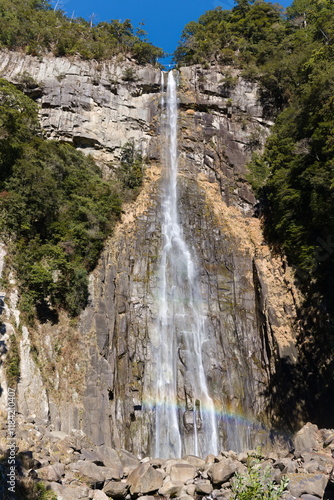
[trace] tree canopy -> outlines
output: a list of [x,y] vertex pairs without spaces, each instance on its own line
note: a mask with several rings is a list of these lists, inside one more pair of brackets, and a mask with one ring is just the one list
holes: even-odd
[[23,49],[29,54],[38,55],[48,52],[52,52],[57,56],[79,55],[83,58],[100,60],[110,58],[118,54],[130,55],[140,64],[155,63],[157,59],[163,55],[162,49],[154,46],[146,40],[146,33],[142,28],[134,29],[129,19],[122,22],[115,20],[108,22],[102,22],[94,25],[92,21],[88,21],[82,18],[70,18],[61,10],[52,9],[50,3],[45,0],[2,0],[0,6],[0,48],[5,47],[16,50]]
[[87,276],[96,264],[106,238],[110,234],[121,211],[121,202],[129,189],[133,190],[141,185],[142,165],[140,156],[136,154],[133,143],[124,147],[124,152],[131,152],[122,160],[120,179],[103,180],[100,171],[91,158],[85,156],[70,145],[50,140],[45,140],[39,127],[36,104],[6,80],[0,79],[0,230],[2,238],[7,238],[21,293],[21,307],[32,319],[37,311],[41,320],[62,307],[75,317],[87,302]]
[[323,426],[330,425],[328,401],[333,401],[334,353],[334,293],[332,284],[334,280],[334,24],[334,4],[332,0],[295,0],[285,12],[277,5],[260,1],[238,0],[232,11],[225,11],[220,8],[207,12],[196,22],[189,23],[185,28],[175,58],[178,64],[211,64],[232,65],[240,69],[243,76],[258,82],[264,111],[276,121],[262,154],[255,154],[250,165],[250,179],[258,195],[266,238],[276,251],[284,253],[295,270],[296,280],[304,294],[304,301],[298,310],[298,327],[302,327],[298,343],[300,347],[300,364],[293,367],[282,361],[277,365],[277,377],[272,379],[272,386],[268,396],[276,395],[276,415],[281,416],[284,426],[296,410],[296,399],[304,405],[304,415]]

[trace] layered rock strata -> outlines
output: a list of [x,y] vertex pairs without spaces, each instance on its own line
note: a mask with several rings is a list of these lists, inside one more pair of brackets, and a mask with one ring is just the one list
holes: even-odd
[[[135,66],[130,60],[120,64],[114,61],[100,63],[48,57],[40,59],[5,51],[0,62],[0,75],[25,88],[39,102],[42,127],[49,137],[72,142],[77,147],[94,156],[107,176],[118,167],[121,147],[131,139],[146,159],[146,176],[143,188],[136,201],[125,208],[121,222],[108,242],[90,282],[90,302],[80,319],[80,335],[74,335],[67,359],[60,360],[53,338],[72,331],[67,321],[58,325],[42,325],[30,335],[40,354],[39,367],[44,384],[46,406],[34,406],[31,396],[20,397],[32,376],[28,361],[21,365],[21,384],[18,388],[19,411],[27,416],[34,410],[35,416],[51,421],[60,431],[82,430],[96,446],[123,447],[139,455],[146,455],[150,447],[150,434],[154,432],[153,411],[150,401],[150,385],[154,383],[150,369],[151,341],[157,315],[158,263],[161,246],[161,180],[165,172],[160,133],[161,98],[160,93],[160,70]],[[272,413],[268,391],[279,358],[294,363],[296,356],[294,322],[297,297],[289,270],[281,258],[273,256],[263,240],[259,219],[253,218],[255,200],[245,179],[245,164],[254,150],[260,149],[269,132],[270,122],[266,121],[255,84],[246,82],[235,73],[231,84],[231,68],[213,68],[205,71],[198,67],[181,68],[179,76],[180,123],[179,130],[179,216],[183,226],[185,238],[196,259],[208,329],[213,340],[205,346],[206,374],[219,413],[221,442],[237,450],[245,446],[268,443],[261,430],[253,443],[249,431],[271,423]],[[182,345],[180,345],[180,402],[187,399],[187,381],[182,378]],[[240,425],[234,442],[226,443],[226,426]],[[52,363],[54,384],[50,379],[45,359]],[[129,80],[125,69],[130,67],[133,77]],[[187,415],[180,415],[185,422]]]

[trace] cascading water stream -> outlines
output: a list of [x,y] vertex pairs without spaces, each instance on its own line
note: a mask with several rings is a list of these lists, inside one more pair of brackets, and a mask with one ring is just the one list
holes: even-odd
[[[162,205],[162,228],[163,246],[161,254],[159,277],[159,312],[156,337],[152,347],[152,354],[154,361],[152,397],[155,401],[155,438],[152,453],[162,458],[179,457],[186,453],[204,456],[210,453],[216,454],[218,450],[218,435],[214,404],[209,394],[203,362],[202,351],[203,345],[208,339],[205,327],[205,317],[202,311],[200,290],[196,272],[195,261],[185,241],[181,224],[178,217],[177,194],[178,161],[177,138],[177,87],[173,71],[168,73],[166,104],[165,136],[166,152],[166,174]],[[182,375],[183,385],[179,385],[179,379]]]

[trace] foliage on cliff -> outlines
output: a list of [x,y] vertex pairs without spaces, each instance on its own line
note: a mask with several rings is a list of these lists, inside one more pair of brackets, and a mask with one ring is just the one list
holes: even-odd
[[327,297],[334,297],[328,277],[334,270],[332,234],[334,230],[334,170],[334,98],[334,6],[332,0],[295,0],[284,15],[278,5],[260,1],[238,0],[232,11],[224,11],[220,8],[207,12],[196,22],[189,23],[184,30],[181,43],[176,52],[176,60],[180,63],[201,63],[210,60],[220,63],[227,63],[244,69],[244,75],[260,82],[264,107],[280,113],[266,146],[264,155],[254,157],[251,166],[252,182],[258,193],[266,202],[265,208],[267,233],[271,240],[280,245],[300,274],[322,282]]
[[39,128],[35,103],[5,80],[0,80],[0,213],[1,217],[0,232],[12,242],[14,262],[22,295],[22,308],[32,313],[35,306],[41,317],[52,309],[62,307],[75,316],[85,304],[87,299],[87,275],[94,267],[104,242],[121,210],[121,199],[113,183],[102,180],[99,170],[92,160],[77,151],[70,145],[43,139]]
[[250,179],[259,197],[267,239],[279,251],[283,251],[294,268],[297,280],[306,298],[299,311],[299,323],[302,333],[299,342],[301,347],[299,367],[281,367],[271,393],[284,394],[278,405],[282,414],[282,423],[286,423],[296,409],[296,399],[306,402],[303,415],[323,426],[330,425],[328,401],[333,401],[334,354],[333,345],[334,317],[334,293],[333,289],[334,267],[334,52],[334,3],[330,0],[295,0],[284,14],[276,5],[259,1],[239,0],[231,11],[214,10],[207,12],[196,22],[189,23],[184,30],[181,43],[176,53],[176,60],[181,64],[200,63],[206,65],[211,62],[241,68],[243,76],[259,82],[264,110],[271,116],[277,117],[263,154],[254,156],[250,166]]
[[[265,202],[266,229],[268,237],[282,248],[296,267],[303,286],[307,288],[317,281],[326,302],[333,301],[334,297],[331,284],[334,268],[332,235],[334,230],[334,81],[334,4],[327,0],[321,2],[301,0],[296,0],[288,10],[288,21],[294,25],[294,34],[289,36],[290,52],[285,54],[283,69],[287,66],[292,80],[286,83],[288,72],[277,78],[280,88],[289,96],[285,108],[278,118],[266,146],[264,155],[254,158],[251,167],[253,182],[259,194]],[[279,61],[272,61],[271,66],[279,70]]]
[[129,19],[122,22],[113,19],[109,22],[101,22],[94,26],[93,20],[88,21],[82,18],[69,18],[63,11],[52,9],[50,3],[45,0],[2,0],[0,6],[0,48],[5,47],[16,50],[23,49],[29,54],[38,55],[50,51],[57,56],[79,55],[86,59],[102,60],[120,54],[127,54],[133,57],[140,64],[155,63],[157,58],[163,55],[162,49],[154,46],[147,40],[145,31],[140,27],[135,31]]

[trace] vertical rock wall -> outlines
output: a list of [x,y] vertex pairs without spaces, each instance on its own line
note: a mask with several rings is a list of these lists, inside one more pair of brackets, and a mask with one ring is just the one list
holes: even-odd
[[[42,61],[7,52],[0,65],[1,75],[17,82],[22,72],[27,71],[37,80],[42,124],[49,136],[70,141],[95,157],[106,171],[116,168],[121,146],[129,139],[134,139],[148,160],[144,188],[135,202],[125,208],[121,223],[107,244],[90,282],[90,303],[80,318],[80,329],[83,346],[84,382],[75,400],[71,392],[66,398],[49,391],[50,418],[57,428],[69,432],[73,427],[82,429],[96,445],[122,447],[139,454],[146,454],[150,447],[150,436],[154,430],[149,388],[153,383],[151,370],[151,338],[157,316],[158,265],[161,246],[160,184],[164,166],[159,134],[159,71],[152,68],[133,68],[138,78],[133,82],[123,81],[124,68],[114,63],[97,63],[48,58]],[[255,85],[244,81],[233,73],[235,86],[227,85],[226,75],[230,68],[203,70],[199,67],[181,68],[179,79],[180,116],[179,143],[179,209],[186,240],[196,258],[208,328],[214,341],[208,343],[204,349],[207,378],[218,409],[222,445],[236,449],[255,445],[248,432],[258,422],[269,425],[272,416],[267,392],[277,357],[285,357],[293,363],[296,355],[294,344],[295,293],[289,271],[279,258],[273,257],[263,241],[259,220],[252,217],[255,200],[245,180],[245,164],[254,150],[261,148],[271,125],[264,119]],[[187,384],[182,377],[182,345],[179,362],[180,370],[179,401],[186,398]],[[259,432],[257,442],[263,438]],[[232,432],[238,424],[238,432]]]

